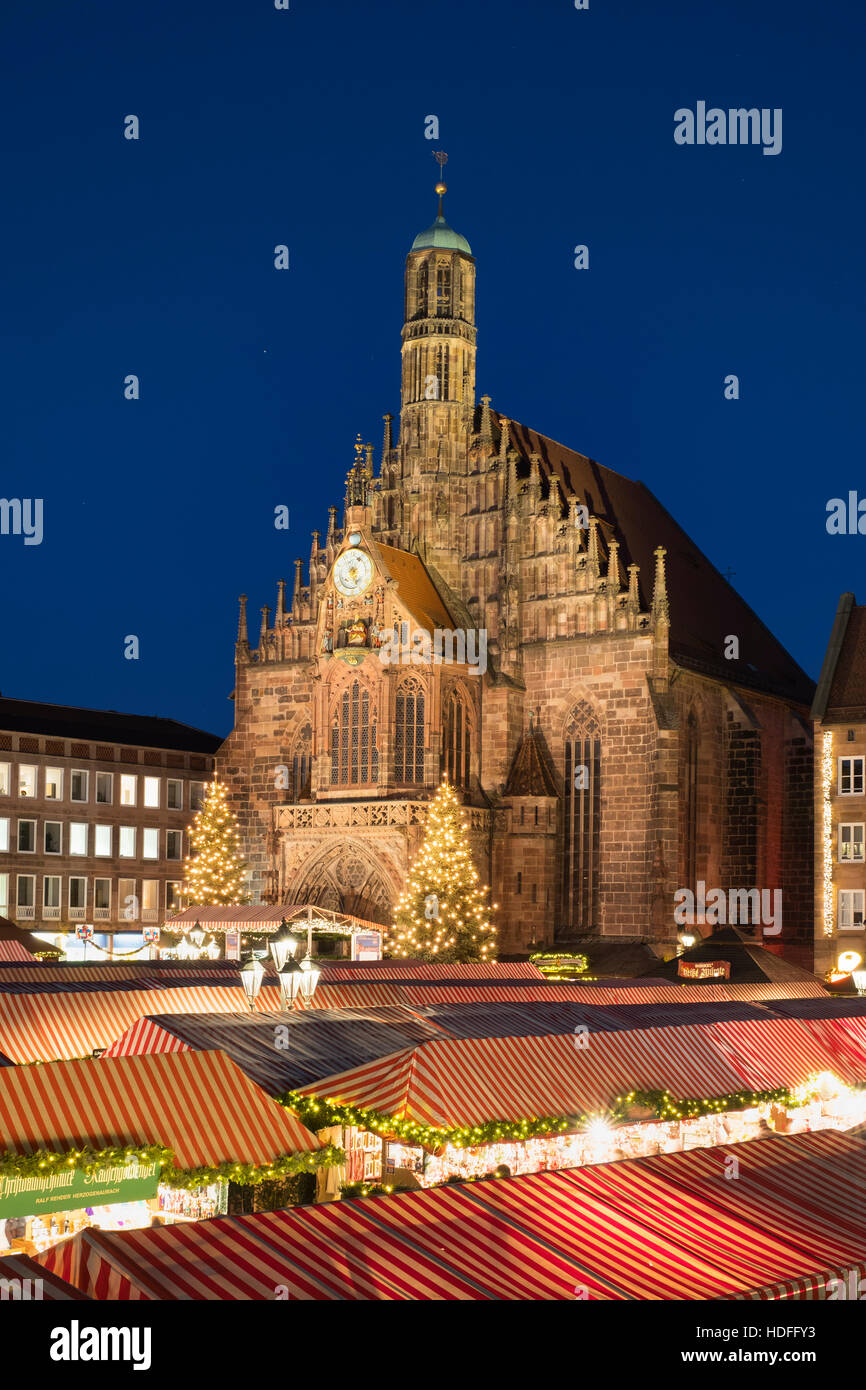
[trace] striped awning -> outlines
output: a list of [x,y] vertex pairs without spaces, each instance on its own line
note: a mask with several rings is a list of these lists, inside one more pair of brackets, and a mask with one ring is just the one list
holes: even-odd
[[30,1257],[18,1254],[12,1255],[7,1254],[0,1258],[0,1286],[3,1281],[20,1280],[23,1289],[29,1280],[28,1299],[40,1301],[90,1301],[88,1295],[59,1277]]
[[269,1099],[225,1054],[218,1052],[187,1052],[7,1068],[0,1071],[0,1152],[28,1154],[43,1148],[60,1151],[87,1146],[97,1149],[128,1145],[161,1145],[172,1149],[179,1168],[215,1165],[231,1160],[252,1164],[267,1164],[280,1156],[319,1149],[323,1145],[292,1114]]
[[11,939],[0,939],[0,962],[22,961],[27,962],[33,962],[36,958],[24,946],[21,942]]
[[[439,1187],[387,1197],[299,1208],[128,1233],[85,1232],[46,1251],[39,1262],[95,1298],[142,1300],[551,1300],[687,1300],[822,1297],[836,1272],[862,1269],[866,1237],[866,1147],[858,1137],[826,1132],[634,1160],[606,1166]],[[737,1182],[725,1178],[735,1158],[740,1167]]]
[[387,960],[332,964],[323,962],[323,980],[328,982],[357,980],[364,981],[387,979],[402,981],[458,981],[487,980],[504,981],[522,979],[544,982],[544,976],[530,962],[486,962],[445,964],[415,961]]

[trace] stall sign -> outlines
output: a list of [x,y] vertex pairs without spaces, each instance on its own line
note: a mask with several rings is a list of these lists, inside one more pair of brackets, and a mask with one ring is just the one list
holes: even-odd
[[92,925],[78,924],[75,928],[76,937],[80,940],[86,941],[91,939],[94,933],[94,929]]
[[376,931],[358,932],[353,935],[353,960],[359,961],[364,960],[381,960],[381,933]]
[[152,1198],[157,1195],[159,1183],[159,1165],[155,1163],[135,1162],[97,1170],[88,1174],[78,1169],[64,1168],[47,1176],[17,1175],[0,1175],[0,1217],[33,1216],[56,1211],[73,1210]]
[[227,930],[225,934],[225,958],[228,960],[240,960],[240,930]]
[[705,962],[687,961],[680,959],[678,963],[678,976],[688,979],[730,978],[730,961],[717,961]]
[[159,944],[161,932],[159,928],[145,928],[143,934],[145,944],[154,945]]

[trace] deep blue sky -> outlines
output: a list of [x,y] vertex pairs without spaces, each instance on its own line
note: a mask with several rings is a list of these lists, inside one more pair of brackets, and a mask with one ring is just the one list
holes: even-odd
[[[469,239],[478,262],[479,386],[503,412],[647,484],[813,676],[817,675],[840,591],[861,588],[865,538],[826,535],[826,500],[866,486],[863,458],[863,71],[866,19],[863,3],[784,3],[780,0],[593,0],[583,13],[569,0],[442,0],[432,4],[297,0],[283,13],[270,0],[52,3],[6,0],[0,25],[3,181],[0,496],[44,498],[46,532],[41,547],[0,536],[3,607],[0,685],[3,695],[171,716],[222,734],[230,729],[237,594],[248,592],[254,633],[265,604],[341,496],[356,431],[380,445],[382,413],[398,411],[403,260],[414,235],[433,220],[435,169],[423,117],[437,113],[448,162],[448,220]],[[673,111],[697,104],[783,108],[783,152],[675,145]],[[142,642],[139,662],[123,659],[123,638],[133,632]],[[141,400],[123,400],[123,377],[141,376]],[[590,245],[590,271],[573,269],[574,244]],[[289,534],[272,528],[277,503],[291,507]],[[273,246],[290,245],[291,270],[273,269]],[[740,375],[741,400],[723,400],[726,373]],[[140,116],[141,140],[123,139],[123,117]]]

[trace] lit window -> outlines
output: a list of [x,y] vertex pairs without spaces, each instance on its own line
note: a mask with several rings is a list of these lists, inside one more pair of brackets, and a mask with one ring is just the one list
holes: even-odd
[[88,827],[87,823],[70,823],[68,827],[68,851],[70,855],[87,855],[87,835]]
[[62,800],[63,773],[62,769],[49,767],[45,767],[45,799]]
[[121,774],[120,779],[120,804],[124,806],[136,806],[137,784],[137,778],[135,775]]
[[862,930],[864,923],[864,890],[840,890],[838,894],[838,930]]
[[839,862],[864,862],[864,823],[841,823],[839,827]]
[[62,847],[62,825],[58,822],[46,821],[44,824],[44,849],[46,854],[60,854]]
[[156,777],[145,776],[143,780],[144,784],[143,793],[143,803],[146,808],[158,808],[160,803],[160,779]]
[[121,826],[120,831],[119,857],[134,857],[135,853],[136,833],[136,827]]
[[158,859],[159,855],[159,831],[155,828],[145,828],[143,831],[143,846],[142,855],[144,859],[153,860]]
[[142,911],[145,913],[157,913],[159,904],[159,880],[144,880],[142,884]]
[[112,853],[112,827],[109,825],[96,825],[94,828],[95,833],[94,838],[94,855],[101,857],[110,857]]
[[35,766],[19,766],[18,771],[18,790],[19,796],[33,798],[36,794],[36,788],[37,770]]
[[9,795],[11,778],[11,764],[7,762],[0,762],[0,795]]
[[139,905],[135,890],[136,884],[134,879],[120,878],[118,885],[118,909],[120,917],[127,921],[137,921],[139,917]]
[[89,775],[86,770],[80,770],[76,769],[71,771],[70,797],[73,802],[87,802],[88,798],[88,785]]
[[8,852],[9,848],[9,829],[10,823],[9,818],[0,818],[0,852]]
[[18,820],[18,837],[17,846],[19,852],[35,852],[35,836],[36,824],[35,820]]
[[7,872],[0,874],[0,915],[7,915],[7,911],[9,907],[9,880],[10,876]]

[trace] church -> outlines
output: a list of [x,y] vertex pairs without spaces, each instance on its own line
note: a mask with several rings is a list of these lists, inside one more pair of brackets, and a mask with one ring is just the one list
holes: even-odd
[[476,265],[469,243],[445,220],[441,182],[437,215],[406,255],[400,421],[385,413],[381,460],[357,437],[341,514],[331,505],[326,532],[314,532],[306,578],[299,558],[290,596],[282,579],[253,645],[243,596],[235,653],[234,728],[216,758],[241,824],[254,901],[317,904],[386,924],[423,835],[427,805],[446,778],[464,800],[478,872],[492,890],[500,954],[517,954],[549,946],[651,944],[670,953],[676,945],[675,894],[695,887],[781,891],[782,931],[765,944],[807,966],[813,938],[811,681],[642,482],[631,480],[502,413],[488,394],[476,399]]

